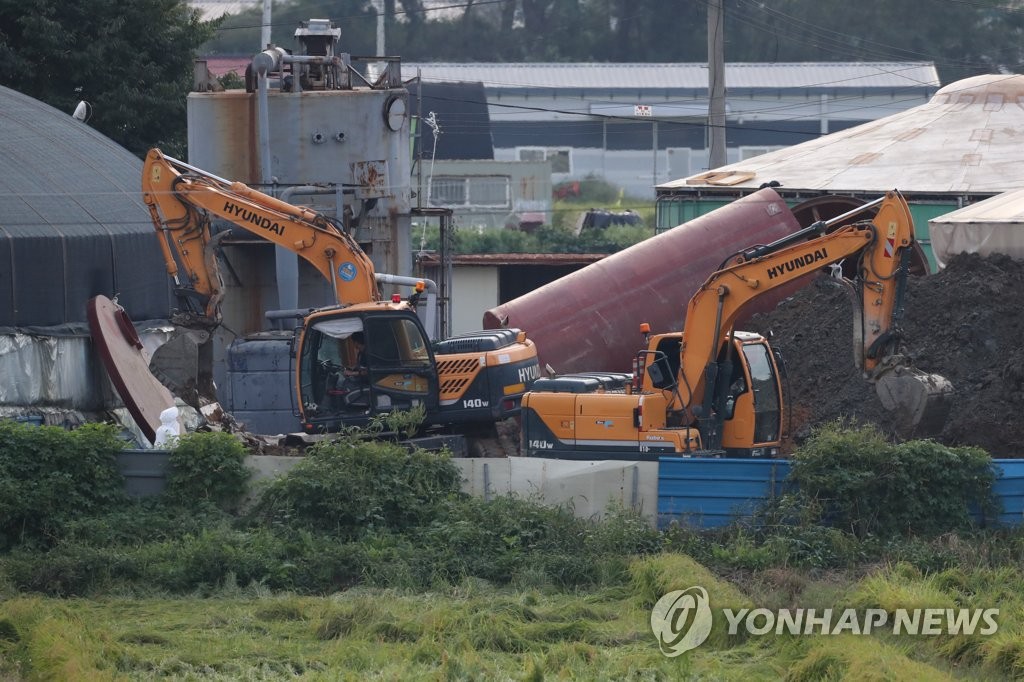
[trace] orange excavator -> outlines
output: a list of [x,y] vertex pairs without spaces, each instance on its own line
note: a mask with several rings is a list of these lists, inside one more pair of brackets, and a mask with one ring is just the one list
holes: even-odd
[[318,433],[366,423],[375,415],[422,406],[426,412],[425,427],[438,427],[484,439],[493,432],[495,423],[519,413],[521,397],[540,373],[535,345],[519,330],[493,330],[464,334],[434,343],[416,312],[424,287],[417,283],[416,292],[404,300],[397,294],[383,301],[377,283],[403,279],[375,273],[371,260],[337,220],[307,208],[297,207],[236,182],[225,180],[151,149],[145,160],[142,179],[143,198],[150,212],[181,309],[174,321],[184,326],[212,328],[220,323],[224,288],[218,260],[218,241],[229,232],[212,233],[211,217],[221,218],[297,254],[314,266],[333,287],[336,304],[305,313],[295,339],[294,390],[302,431]]
[[[873,382],[883,405],[919,434],[939,427],[949,410],[953,389],[945,378],[916,370],[903,353],[899,322],[915,241],[912,218],[906,200],[896,191],[830,220],[818,222],[774,243],[739,251],[712,274],[689,301],[683,331],[651,335],[645,328],[647,346],[637,354],[631,383],[626,375],[579,374],[540,379],[522,401],[523,448],[526,455],[572,459],[655,459],[660,456],[778,457],[782,432],[784,399],[775,355],[764,336],[734,329],[738,317],[752,300],[824,268],[848,259],[856,261],[856,271],[850,279],[839,277],[854,297],[854,360],[866,380]],[[878,208],[872,219],[864,214]]]

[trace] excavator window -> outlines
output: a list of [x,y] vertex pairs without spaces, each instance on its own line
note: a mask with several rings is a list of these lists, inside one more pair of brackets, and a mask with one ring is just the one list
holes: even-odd
[[322,336],[320,346],[318,352],[318,360],[322,363],[329,363],[338,366],[343,365],[341,353],[342,349],[338,343],[323,343],[328,337]]
[[754,432],[754,443],[760,443],[774,441],[779,437],[781,417],[778,379],[766,344],[743,344],[743,352],[748,364],[754,400],[755,421]]
[[732,364],[731,375],[729,379],[729,386],[724,409],[725,409],[724,419],[727,420],[733,418],[734,414],[736,399],[747,391],[747,383],[743,363],[737,362]]
[[302,348],[302,356],[299,361],[300,377],[302,384],[302,400],[307,409],[316,412],[326,407],[328,400],[327,390],[334,371],[340,367],[341,362],[339,349],[333,338],[314,329],[307,329],[305,341]]
[[395,319],[371,319],[366,319],[367,350],[370,360],[370,364],[375,367],[400,366],[402,357],[400,353],[398,340],[395,331]]
[[403,362],[405,366],[430,365],[430,359],[426,341],[419,327],[410,320],[402,319],[397,322],[395,329]]
[[676,384],[680,363],[680,338],[671,337],[660,340],[657,346],[652,369],[656,367],[656,371],[651,374],[652,386],[657,389],[670,389]]

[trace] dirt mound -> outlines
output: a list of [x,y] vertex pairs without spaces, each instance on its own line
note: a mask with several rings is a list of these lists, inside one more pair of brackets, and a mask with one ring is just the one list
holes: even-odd
[[[956,389],[953,409],[942,432],[934,438],[948,445],[976,445],[1000,457],[1024,457],[1024,345],[1021,341],[1024,300],[1024,262],[1000,255],[985,257],[965,253],[953,259],[940,274],[910,279],[903,320],[908,352],[919,369],[947,377]],[[876,424],[886,432],[906,438],[915,434],[899,433],[896,423],[880,404],[871,385],[860,377],[852,361],[852,304],[844,289],[823,276],[769,313],[756,316],[743,327],[766,334],[773,333],[772,345],[783,353],[789,377],[784,379],[789,398],[791,445],[804,439],[814,425],[843,417]]]

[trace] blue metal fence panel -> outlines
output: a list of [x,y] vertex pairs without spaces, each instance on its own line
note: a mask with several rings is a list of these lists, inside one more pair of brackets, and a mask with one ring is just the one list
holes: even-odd
[[[738,519],[747,518],[767,500],[781,493],[790,468],[789,460],[719,459],[686,459],[666,457],[659,459],[658,508],[658,526],[663,527],[674,521],[687,525],[705,528],[720,527]],[[997,459],[992,462],[997,477],[993,489],[1002,509],[997,521],[1002,525],[1024,524],[1024,460]]]
[[790,465],[789,460],[725,459],[689,459],[665,457],[659,459],[658,510],[658,523],[660,528],[675,520],[682,524],[706,528],[721,526],[739,518],[748,516],[764,502],[780,493]]
[[1001,506],[1001,512],[999,516],[999,524],[1010,525],[1016,525],[1024,522],[1024,460],[997,459],[992,461],[997,478],[993,487],[994,492]]

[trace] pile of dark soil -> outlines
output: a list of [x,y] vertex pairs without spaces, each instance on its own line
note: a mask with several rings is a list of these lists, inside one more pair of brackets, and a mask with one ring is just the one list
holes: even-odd
[[[918,369],[947,377],[956,389],[952,410],[942,432],[930,436],[947,445],[977,445],[996,457],[1024,457],[1024,345],[1021,340],[1024,318],[1024,262],[1000,255],[982,257],[972,253],[955,257],[941,273],[910,279],[903,321],[907,350]],[[782,352],[788,372],[789,445],[799,444],[816,425],[844,417],[876,425],[888,433],[903,439],[923,434],[900,432],[900,425],[882,407],[872,387],[855,369],[852,352],[852,306],[846,291],[822,276],[770,313],[756,316],[743,327],[766,334],[773,332],[772,345]]]

